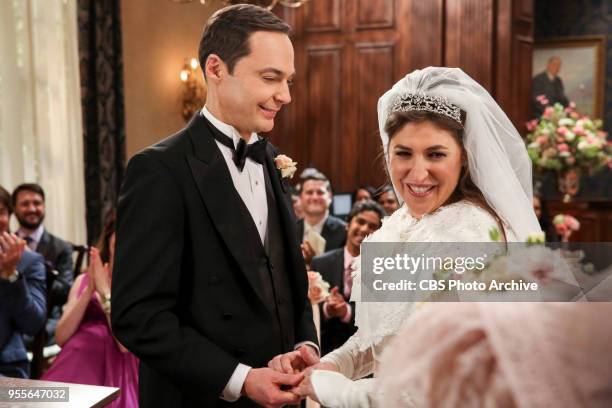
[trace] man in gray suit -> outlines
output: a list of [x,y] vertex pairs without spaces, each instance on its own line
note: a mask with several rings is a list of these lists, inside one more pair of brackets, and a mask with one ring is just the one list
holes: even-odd
[[70,244],[47,231],[43,224],[45,216],[45,193],[41,186],[35,183],[25,183],[16,187],[12,194],[12,203],[19,226],[17,233],[19,237],[25,240],[29,248],[43,256],[47,268],[58,272],[52,287],[48,307],[50,314],[46,324],[46,328],[48,339],[47,343],[52,345],[55,341],[55,329],[61,314],[62,307],[67,301],[68,293],[73,282],[73,267],[72,254],[73,250]]

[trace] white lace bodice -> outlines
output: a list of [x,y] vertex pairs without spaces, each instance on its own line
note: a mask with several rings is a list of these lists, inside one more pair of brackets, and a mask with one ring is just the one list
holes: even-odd
[[[390,339],[396,333],[414,311],[415,304],[406,302],[360,302],[361,284],[360,258],[357,257],[354,264],[352,299],[356,302],[355,320],[358,330],[343,346],[322,358],[322,361],[333,362],[347,378],[358,379],[374,372],[380,355]],[[365,242],[490,242],[489,232],[491,228],[499,228],[498,224],[491,214],[475,204],[465,201],[461,201],[443,207],[418,219],[410,215],[406,206],[402,207],[385,220],[382,227],[363,241]],[[505,227],[508,241],[514,240],[514,234]]]

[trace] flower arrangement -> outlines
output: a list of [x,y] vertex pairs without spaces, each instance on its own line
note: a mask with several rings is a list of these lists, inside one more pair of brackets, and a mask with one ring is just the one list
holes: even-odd
[[330,284],[324,280],[319,272],[312,271],[308,271],[308,297],[312,305],[313,304],[317,304],[323,302],[330,294],[329,292]]
[[[606,140],[607,133],[601,130],[602,120],[592,120],[587,116],[579,114],[573,102],[566,109],[560,104],[546,107],[542,116],[539,120],[535,119],[527,123],[527,128],[529,132],[526,137],[528,153],[537,170],[553,170],[559,172],[575,169],[585,171],[590,174],[606,166],[612,168],[612,144]],[[538,100],[544,104],[549,103],[544,96],[539,96]]]
[[561,236],[563,241],[566,242],[568,241],[571,234],[576,231],[580,230],[580,224],[578,220],[572,216],[563,214],[557,214],[553,219],[553,224],[556,230],[557,234]]

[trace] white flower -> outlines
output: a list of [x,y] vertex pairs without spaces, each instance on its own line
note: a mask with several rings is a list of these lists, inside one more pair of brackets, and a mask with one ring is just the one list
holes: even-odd
[[283,178],[292,178],[294,174],[297,169],[297,162],[295,162],[289,157],[285,155],[279,155],[274,159],[277,169],[281,170],[281,174]]
[[545,241],[545,236],[544,232],[540,231],[541,232],[533,232],[529,234],[528,234],[526,242],[529,243],[533,243],[537,244],[546,242]]
[[308,297],[312,304],[317,304],[325,300],[329,296],[329,292],[330,284],[322,278],[321,274],[317,272],[313,271],[308,271],[308,285],[309,283]]
[[572,274],[570,266],[560,255],[558,251],[554,251],[543,246],[530,246],[513,252],[509,255],[506,261],[507,272],[509,277],[519,277],[531,281],[535,281],[545,283],[551,280],[571,281]]

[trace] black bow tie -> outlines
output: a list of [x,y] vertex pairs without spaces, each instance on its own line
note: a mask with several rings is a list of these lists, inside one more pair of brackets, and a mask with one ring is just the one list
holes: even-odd
[[221,143],[229,148],[233,151],[233,160],[240,172],[243,170],[247,157],[248,157],[260,164],[264,164],[266,153],[267,140],[263,138],[254,143],[247,145],[244,139],[241,138],[237,147],[235,147],[232,138],[225,135],[213,126],[210,127],[214,128],[212,132],[214,138]]

